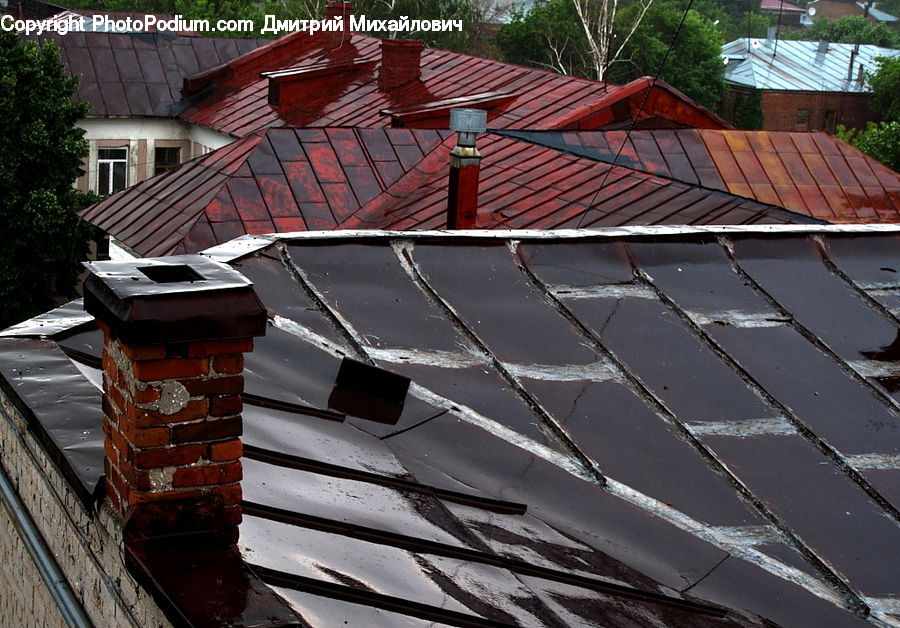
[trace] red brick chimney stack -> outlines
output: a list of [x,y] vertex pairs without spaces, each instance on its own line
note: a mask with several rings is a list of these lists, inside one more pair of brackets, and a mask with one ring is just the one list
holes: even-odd
[[412,40],[396,40],[386,39],[381,41],[381,52],[382,56],[379,74],[379,86],[383,89],[393,89],[419,79],[421,75],[421,54],[424,47],[423,42]]
[[325,49],[332,49],[341,47],[344,43],[350,41],[350,16],[352,13],[352,3],[329,0],[326,6],[325,15],[325,19],[341,18],[344,26],[343,31],[322,31],[323,44]]
[[230,267],[197,255],[170,258],[88,263],[91,273],[85,283],[85,309],[95,316],[104,336],[103,367],[103,402],[105,441],[106,496],[124,518],[126,539],[149,538],[179,533],[209,532],[236,543],[240,521],[242,432],[243,353],[252,351],[253,337],[265,334],[266,314],[249,281]]

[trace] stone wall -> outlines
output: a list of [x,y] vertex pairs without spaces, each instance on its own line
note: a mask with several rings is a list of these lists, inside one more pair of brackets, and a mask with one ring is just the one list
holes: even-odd
[[[99,513],[85,508],[27,428],[25,420],[4,395],[0,394],[0,462],[40,530],[86,613],[98,627],[134,626],[147,627],[167,627],[172,626],[151,597],[135,581],[125,569],[122,556],[121,523],[116,512],[104,501]],[[0,573],[0,626],[65,626],[58,609],[5,509],[0,506],[0,549],[4,563]]]

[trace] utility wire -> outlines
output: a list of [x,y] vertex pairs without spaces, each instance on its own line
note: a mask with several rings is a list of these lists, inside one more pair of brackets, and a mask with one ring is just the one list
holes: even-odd
[[614,158],[606,172],[601,183],[587,207],[576,225],[576,229],[580,228],[586,216],[590,213],[599,194],[605,185],[608,178],[626,145],[630,142],[630,135],[642,113],[651,90],[655,85],[680,33],[689,11],[691,10],[694,0],[690,0],[687,7],[683,13],[682,17],[665,54],[658,67],[652,82],[645,92],[637,113],[633,118],[625,137]]

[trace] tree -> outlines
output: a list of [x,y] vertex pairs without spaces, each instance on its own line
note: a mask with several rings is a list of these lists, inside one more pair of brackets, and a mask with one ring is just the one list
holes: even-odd
[[591,76],[592,70],[585,33],[578,25],[574,5],[570,0],[550,0],[545,3],[535,5],[529,12],[513,9],[511,22],[504,26],[498,34],[497,44],[505,61],[553,70],[561,73],[578,76]]
[[[721,57],[722,37],[714,24],[693,10],[689,10],[686,15],[675,3],[658,3],[644,15],[641,26],[634,34],[624,49],[621,61],[609,74],[609,78],[615,82],[623,83],[643,75],[656,76],[669,83],[700,103],[711,108],[716,106],[724,93],[724,67]],[[631,21],[629,17],[624,16],[625,22]],[[638,11],[635,6],[630,11]]]
[[900,47],[900,36],[882,23],[873,26],[863,16],[849,16],[830,21],[823,16],[814,19],[813,26],[795,31],[787,36],[788,39],[797,40],[824,40],[836,43],[858,43],[893,48]]
[[610,67],[619,60],[641,23],[648,10],[653,6],[654,0],[632,0],[627,11],[619,12],[618,0],[572,0],[579,25],[584,33],[587,44],[587,50],[593,72],[593,78],[604,80]]
[[881,0],[875,4],[878,9],[895,16],[900,16],[900,0]]
[[761,106],[762,100],[762,96],[760,90],[752,90],[748,95],[735,94],[735,104],[734,123],[739,129],[750,130],[762,130],[764,123],[764,118]]
[[74,214],[92,200],[71,186],[81,173],[82,159],[87,156],[87,145],[83,138],[84,131],[75,127],[75,123],[87,115],[88,105],[71,100],[78,81],[65,77],[55,45],[21,41],[13,32],[0,32],[0,141],[0,233],[5,234],[0,244],[0,328],[52,307],[51,296],[58,294],[71,294],[80,268],[78,262],[86,257],[88,238],[94,231]]
[[[644,75],[656,76],[665,57],[660,77],[707,107],[715,106],[724,92],[724,66],[721,60],[721,36],[714,23],[692,10],[686,12],[676,1],[657,2],[650,7],[644,2],[636,2],[619,11],[613,38],[617,49],[603,73],[602,78],[617,83],[624,83]],[[598,78],[595,50],[578,20],[577,9],[572,0],[551,0],[536,6],[526,13],[514,13],[512,22],[503,28],[498,37],[498,45],[505,60],[526,65],[548,68],[578,76]],[[684,23],[679,30],[683,15]]]
[[890,122],[900,120],[900,57],[889,58],[881,57],[877,59],[879,63],[878,69],[871,75],[867,77],[866,82],[873,95],[873,109],[877,116],[882,120]]
[[842,125],[838,127],[838,137],[844,141],[849,143],[864,153],[900,173],[900,121],[896,121],[878,123],[869,122],[866,129],[861,131],[845,129]]

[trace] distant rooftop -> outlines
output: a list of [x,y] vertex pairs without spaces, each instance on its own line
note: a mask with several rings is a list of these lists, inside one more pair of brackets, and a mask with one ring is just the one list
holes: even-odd
[[[877,57],[894,57],[900,55],[900,51],[871,45],[860,45],[858,54],[852,55],[854,44],[829,43],[825,52],[820,52],[820,42],[777,40],[777,52],[774,40],[741,38],[723,46],[723,59],[726,63],[725,80],[730,83],[759,89],[837,92],[860,92],[867,91],[859,79],[861,66],[863,73],[875,70]],[[851,72],[851,55],[853,65]]]
[[806,10],[794,4],[780,0],[761,0],[760,9],[764,11],[770,11],[786,13],[805,13]]

